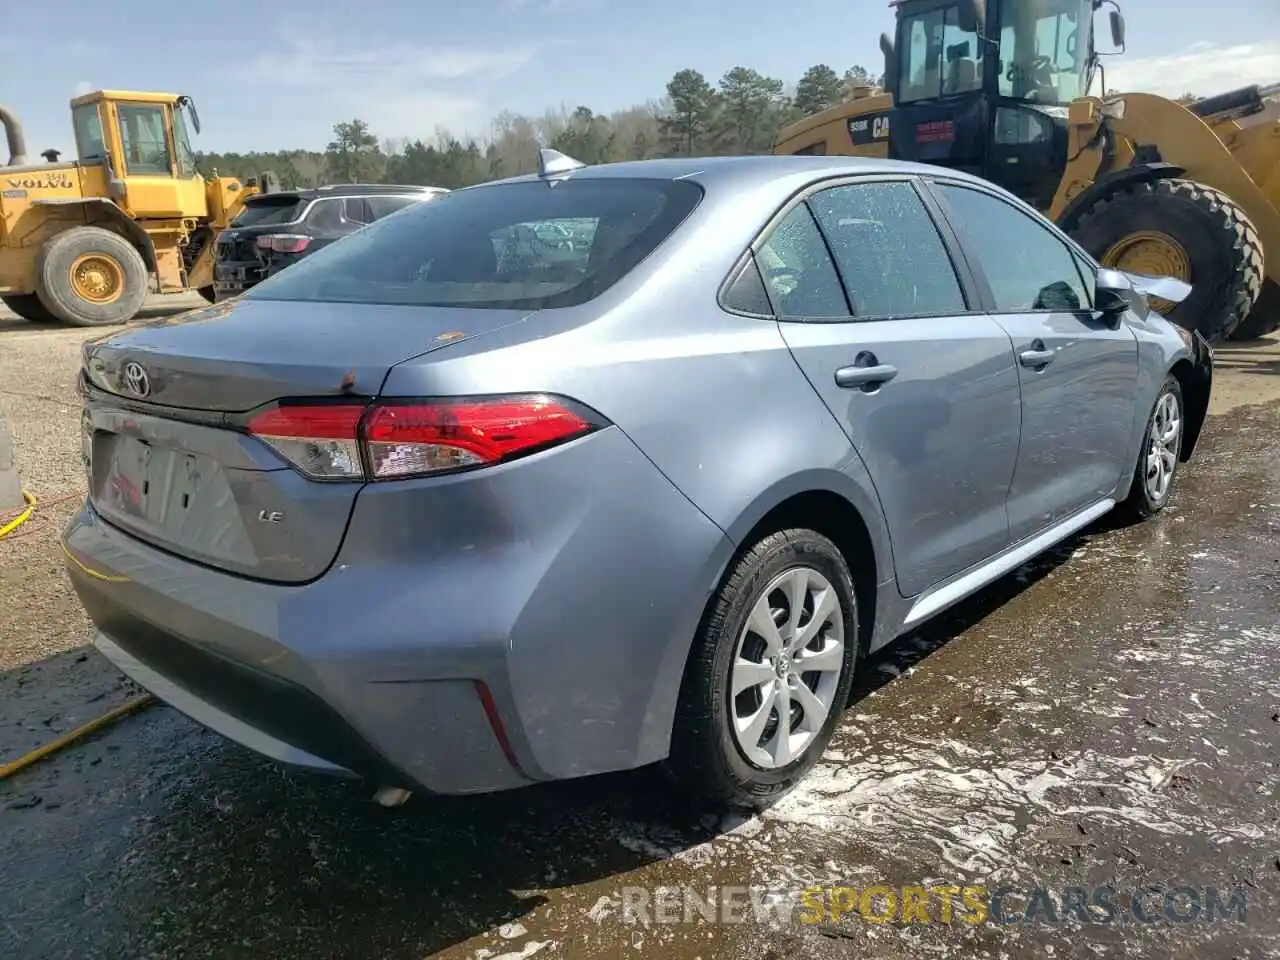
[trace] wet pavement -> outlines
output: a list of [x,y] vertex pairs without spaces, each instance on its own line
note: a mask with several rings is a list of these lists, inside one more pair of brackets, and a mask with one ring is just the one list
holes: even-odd
[[[1215,416],[1170,508],[1143,526],[1093,528],[865,664],[844,724],[823,762],[801,787],[761,818],[705,818],[673,808],[669,792],[649,771],[471,799],[416,798],[394,811],[372,805],[368,786],[284,772],[158,705],[0,785],[0,957],[150,958],[692,958],[1142,957],[1187,958],[1280,957],[1280,404]],[[8,758],[52,736],[42,720],[53,688],[98,691],[83,720],[130,693],[97,653],[80,649],[0,676],[0,757]],[[911,922],[875,922],[911,888],[979,887],[990,916],[942,910],[943,894],[933,893]],[[805,887],[850,909],[836,920],[797,901]],[[718,902],[719,924],[706,921],[690,892]]]

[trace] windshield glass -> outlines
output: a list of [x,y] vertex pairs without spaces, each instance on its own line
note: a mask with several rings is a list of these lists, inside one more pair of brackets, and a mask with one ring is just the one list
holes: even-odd
[[1015,3],[1004,2],[1001,15],[999,92],[1001,96],[1038,103],[1064,104],[1085,94],[1089,62],[1092,7],[1089,0],[1023,0]]
[[898,102],[910,102],[981,90],[983,65],[983,47],[976,33],[961,30],[957,7],[949,6],[903,17],[899,29],[899,44],[900,56]]
[[534,310],[583,304],[619,280],[658,246],[699,203],[703,190],[694,182],[630,178],[585,178],[557,182],[527,181],[487,185],[445,194],[428,203],[413,204],[338,241],[254,287],[245,297],[266,300],[353,302]]

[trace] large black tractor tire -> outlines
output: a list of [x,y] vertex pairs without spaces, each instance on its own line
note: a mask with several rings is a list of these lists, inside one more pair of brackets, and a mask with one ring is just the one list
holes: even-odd
[[20,317],[28,321],[53,323],[58,321],[43,305],[36,294],[2,296],[0,299],[8,309]]
[[1079,216],[1070,234],[1102,264],[1141,273],[1171,275],[1193,284],[1192,294],[1179,305],[1154,304],[1158,310],[1164,306],[1167,318],[1188,329],[1198,330],[1211,344],[1229,338],[1251,310],[1261,291],[1263,276],[1263,253],[1256,229],[1243,210],[1223,192],[1183,178],[1133,184],[1097,200]]
[[56,235],[45,242],[36,256],[37,290],[40,301],[53,317],[65,323],[80,326],[99,326],[125,323],[134,317],[142,307],[148,292],[148,272],[141,254],[123,237],[99,227],[85,226],[71,229]]
[[1257,340],[1280,329],[1280,285],[1269,280],[1264,283],[1262,293],[1247,317],[1236,329],[1229,338],[1233,342]]

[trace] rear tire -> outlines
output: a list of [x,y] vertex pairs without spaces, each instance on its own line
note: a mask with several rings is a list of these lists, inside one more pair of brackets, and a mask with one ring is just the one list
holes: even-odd
[[1185,425],[1186,415],[1181,386],[1176,377],[1169,375],[1165,379],[1148,418],[1129,495],[1120,505],[1120,511],[1128,520],[1143,520],[1162,510],[1169,502],[1173,495]]
[[79,326],[98,326],[124,323],[133,318],[142,307],[148,292],[148,272],[142,256],[128,241],[116,234],[98,227],[86,226],[71,229],[56,235],[45,242],[36,257],[37,290],[40,301],[57,320]]
[[[832,541],[811,530],[793,529],[775,533],[758,542],[737,561],[708,606],[686,665],[666,770],[701,805],[761,810],[790,790],[818,761],[839,722],[852,682],[859,644],[855,589],[848,565]],[[761,617],[777,624],[776,634],[785,650],[766,642]],[[777,694],[783,691],[789,733],[784,741],[780,726]],[[809,644],[789,653],[788,639],[811,634]],[[800,617],[791,619],[792,597],[803,596]],[[732,695],[737,680],[749,683]],[[749,723],[751,717],[763,719],[761,727]],[[824,717],[817,708],[826,704]]]
[[1167,309],[1166,318],[1188,329],[1196,329],[1212,344],[1229,337],[1250,312],[1261,291],[1263,276],[1263,255],[1256,229],[1243,210],[1223,192],[1183,178],[1133,184],[1097,201],[1081,214],[1070,234],[1103,265],[1149,273],[1161,269],[1160,258],[1149,260],[1139,254],[1136,260],[1108,263],[1108,254],[1137,234],[1154,234],[1170,242],[1179,266],[1190,275],[1179,277],[1194,286],[1188,299]]
[[36,294],[25,294],[0,297],[5,306],[20,317],[31,322],[42,322],[55,323],[59,320],[49,312],[40,301]]
[[1269,280],[1264,283],[1262,293],[1247,317],[1236,329],[1228,339],[1234,342],[1257,340],[1280,329],[1280,284]]

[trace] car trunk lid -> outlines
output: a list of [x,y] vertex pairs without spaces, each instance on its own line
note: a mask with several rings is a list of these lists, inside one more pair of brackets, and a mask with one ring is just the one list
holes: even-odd
[[206,308],[86,344],[84,351],[86,393],[82,435],[90,502],[108,521],[160,549],[233,573],[271,581],[301,583],[321,575],[336,557],[361,481],[317,482],[295,471],[264,442],[246,432],[250,412],[285,398],[374,398],[391,368],[400,362],[522,319],[523,311],[243,300]]

